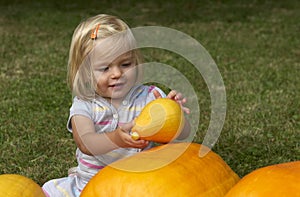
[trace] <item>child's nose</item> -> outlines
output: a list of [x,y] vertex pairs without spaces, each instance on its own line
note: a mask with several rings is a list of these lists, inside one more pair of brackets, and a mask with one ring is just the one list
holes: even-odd
[[116,67],[113,67],[112,72],[112,76],[111,74],[112,78],[120,78],[122,75],[122,71],[118,66],[114,66]]

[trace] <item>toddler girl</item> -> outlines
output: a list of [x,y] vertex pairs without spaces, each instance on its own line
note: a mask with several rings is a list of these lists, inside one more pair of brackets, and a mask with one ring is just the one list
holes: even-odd
[[[140,65],[141,58],[135,46],[135,40],[128,26],[121,20],[116,17],[102,14],[90,18],[78,25],[73,34],[70,50],[68,66],[69,70],[68,74],[70,87],[74,95],[67,126],[68,130],[72,132],[74,140],[77,146],[76,155],[78,166],[69,170],[68,177],[48,181],[42,186],[46,196],[56,197],[65,196],[79,196],[82,190],[89,180],[100,170],[107,165],[124,157],[127,157],[151,146],[150,142],[142,140],[133,140],[129,134],[132,127],[134,118],[138,116],[143,107],[149,102],[160,97],[167,97],[175,100],[181,105],[185,112],[189,113],[189,109],[182,106],[187,100],[180,94],[173,90],[166,96],[164,92],[155,86],[148,86],[139,84],[142,72]],[[180,138],[187,137],[188,132],[181,132]]]

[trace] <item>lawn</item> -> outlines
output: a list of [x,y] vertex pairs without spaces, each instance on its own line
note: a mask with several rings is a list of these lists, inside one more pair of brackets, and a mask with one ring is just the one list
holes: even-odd
[[[229,165],[236,172],[242,176],[260,167],[277,163],[300,160],[300,36],[300,4],[298,0],[276,1],[249,1],[242,3],[236,0],[224,1],[169,1],[96,1],[73,1],[69,0],[53,1],[23,1],[5,0],[0,3],[1,64],[0,69],[0,173],[17,173],[31,178],[41,184],[50,179],[66,176],[68,168],[75,166],[75,146],[70,133],[65,129],[72,97],[66,82],[68,52],[72,33],[80,21],[88,17],[101,13],[116,15],[124,20],[132,27],[147,26],[151,25],[169,27],[190,35],[203,45],[217,64],[226,88],[227,112],[225,123],[218,141],[213,148]],[[174,66],[185,74],[195,89],[199,100],[199,106],[201,110],[200,124],[193,142],[202,143],[210,119],[210,95],[203,78],[183,58],[162,49],[144,49],[145,62],[155,61]]]

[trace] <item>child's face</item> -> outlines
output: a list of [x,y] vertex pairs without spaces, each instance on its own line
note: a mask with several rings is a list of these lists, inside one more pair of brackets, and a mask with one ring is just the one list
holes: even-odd
[[118,99],[122,99],[130,90],[134,85],[136,81],[137,77],[137,70],[136,63],[131,52],[128,52],[122,55],[121,55],[111,62],[105,63],[107,62],[101,62],[93,66],[94,74],[97,81],[97,93],[101,96],[109,100]]

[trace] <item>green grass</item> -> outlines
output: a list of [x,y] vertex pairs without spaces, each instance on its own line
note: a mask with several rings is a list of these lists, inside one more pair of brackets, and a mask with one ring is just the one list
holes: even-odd
[[[118,3],[114,1],[101,2],[88,0],[83,3],[65,0],[57,2],[56,1],[3,1],[0,5],[0,37],[1,41],[0,72],[0,107],[1,111],[0,126],[0,173],[17,173],[30,177],[40,184],[50,179],[66,176],[68,168],[76,165],[74,153],[76,148],[71,135],[66,129],[66,123],[71,102],[71,94],[66,85],[66,66],[71,35],[78,23],[85,18],[100,13],[117,15],[129,23],[131,27],[150,25],[159,25],[173,28],[186,33],[197,39],[207,50],[216,62],[221,73],[226,87],[227,101],[227,112],[226,121],[219,140],[213,149],[228,163],[235,172],[242,176],[259,167],[289,161],[300,160],[300,84],[299,80],[300,72],[300,21],[300,3],[296,0],[290,0],[282,2],[272,1],[250,1],[243,3],[239,1],[189,1],[188,3],[159,1],[125,1]],[[159,61],[176,67],[186,74],[197,91],[201,112],[199,131],[194,141],[201,143],[209,122],[210,112],[210,99],[208,90],[201,76],[196,74],[195,69],[191,68],[185,60],[169,52],[157,49],[145,50],[145,61]]]

